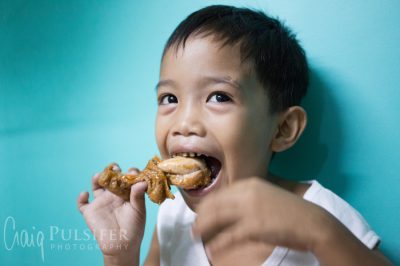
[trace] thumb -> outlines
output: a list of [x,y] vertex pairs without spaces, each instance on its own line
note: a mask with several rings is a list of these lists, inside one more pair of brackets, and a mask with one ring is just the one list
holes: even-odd
[[146,213],[145,212],[145,200],[144,195],[147,189],[147,182],[140,182],[131,186],[130,199],[130,203],[133,208],[138,212],[142,214]]

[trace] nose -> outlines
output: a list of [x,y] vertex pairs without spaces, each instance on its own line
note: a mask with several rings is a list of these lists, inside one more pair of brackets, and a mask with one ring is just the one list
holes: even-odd
[[178,111],[174,120],[174,125],[172,131],[172,136],[194,136],[192,135],[201,136],[205,136],[206,132],[202,119],[201,111],[196,108],[195,104],[186,104],[185,106],[181,106]]

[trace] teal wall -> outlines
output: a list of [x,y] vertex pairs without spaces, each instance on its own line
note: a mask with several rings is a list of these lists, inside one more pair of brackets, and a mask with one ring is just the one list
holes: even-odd
[[[309,126],[297,147],[275,158],[273,164],[274,171],[295,179],[318,179],[348,201],[362,213],[382,238],[382,249],[391,259],[400,264],[400,181],[399,174],[400,90],[400,29],[400,1],[320,1],[316,0],[290,1],[141,1],[45,1],[1,0],[0,5],[0,233],[0,265],[93,265],[101,263],[101,255],[93,240],[82,240],[86,225],[76,209],[75,201],[79,192],[90,188],[90,175],[100,170],[109,162],[116,161],[125,169],[132,164],[142,168],[150,157],[157,152],[154,136],[154,120],[156,109],[155,85],[157,81],[160,57],[164,42],[177,24],[191,12],[208,4],[221,3],[260,8],[278,16],[295,29],[308,54],[312,70],[312,84],[304,105],[310,114]],[[25,231],[36,240],[33,247],[10,246],[14,234],[9,224],[4,243],[4,226],[9,215],[15,222],[15,232]],[[157,206],[148,201],[148,222],[142,250],[142,260],[147,252],[156,217]],[[42,260],[41,242],[42,238],[44,259]],[[49,238],[52,229],[54,238]]]

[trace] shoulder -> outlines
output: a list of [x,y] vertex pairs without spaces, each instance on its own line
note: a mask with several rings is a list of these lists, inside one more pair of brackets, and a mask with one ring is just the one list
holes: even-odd
[[379,238],[359,212],[355,209],[348,203],[330,190],[325,188],[317,181],[314,180],[309,182],[310,186],[305,192],[303,196],[304,199],[318,205],[328,211],[347,227],[358,239],[371,249],[375,247],[379,242]]

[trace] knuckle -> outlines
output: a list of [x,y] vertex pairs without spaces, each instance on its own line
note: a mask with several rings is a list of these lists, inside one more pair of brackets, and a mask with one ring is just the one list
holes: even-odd
[[257,188],[259,186],[260,178],[258,177],[251,177],[249,181],[249,186],[252,188]]

